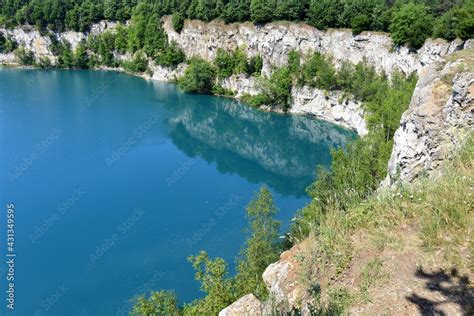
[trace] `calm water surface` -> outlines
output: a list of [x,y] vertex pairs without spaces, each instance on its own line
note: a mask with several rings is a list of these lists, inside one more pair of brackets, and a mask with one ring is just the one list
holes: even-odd
[[261,112],[229,99],[181,93],[174,85],[152,82],[113,72],[82,72],[0,69],[0,198],[2,209],[0,225],[1,251],[1,312],[6,314],[6,203],[15,203],[16,228],[15,307],[14,315],[122,315],[129,311],[129,298],[154,289],[174,289],[182,301],[187,302],[200,296],[199,285],[193,281],[193,271],[186,258],[202,249],[226,259],[231,265],[243,242],[244,209],[256,190],[265,184],[271,188],[279,209],[278,216],[286,226],[297,209],[308,202],[304,189],[313,179],[316,164],[329,165],[330,159],[329,148],[343,145],[353,134],[327,123],[301,116],[287,116]]

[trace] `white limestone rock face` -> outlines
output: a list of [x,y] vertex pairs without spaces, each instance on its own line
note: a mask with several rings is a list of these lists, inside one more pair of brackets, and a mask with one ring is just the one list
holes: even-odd
[[383,71],[389,75],[395,71],[400,70],[408,74],[420,70],[436,61],[440,61],[443,57],[457,49],[462,48],[462,42],[456,41],[450,43],[443,40],[428,40],[422,48],[417,52],[412,51],[405,47],[393,49],[393,44],[389,35],[384,33],[365,32],[357,36],[353,36],[351,30],[336,30],[320,31],[306,24],[285,22],[269,23],[264,26],[257,26],[251,23],[239,23],[227,24],[217,20],[207,23],[195,20],[187,20],[182,31],[178,33],[172,28],[171,17],[163,17],[164,28],[170,40],[176,41],[188,57],[199,56],[210,61],[214,59],[218,48],[223,48],[227,50],[234,50],[239,47],[245,49],[248,56],[261,55],[264,63],[263,70],[263,75],[270,75],[272,67],[286,65],[288,52],[295,49],[303,55],[313,52],[319,52],[332,56],[336,65],[340,65],[343,60],[357,63],[365,59],[379,71]]
[[218,313],[219,316],[262,316],[262,304],[253,294],[249,294],[244,296],[235,302]]
[[165,82],[173,82],[183,75],[188,65],[184,64],[180,64],[175,68],[159,66],[152,66],[151,68],[153,72],[153,74],[151,78],[153,80]]
[[259,84],[258,79],[252,76],[248,76],[244,74],[238,75],[232,75],[231,77],[224,79],[220,81],[220,85],[225,88],[234,92],[235,93],[235,97],[239,98],[247,94],[253,96],[257,95],[262,92]]
[[448,62],[440,71],[434,65],[424,70],[421,74],[408,110],[402,116],[400,127],[395,133],[393,150],[388,167],[388,175],[382,186],[388,186],[399,180],[403,182],[409,182],[418,177],[421,172],[425,172],[436,175],[440,171],[443,161],[451,156],[460,145],[465,137],[474,128],[474,73],[466,69],[466,65],[462,66],[462,59],[454,62]]
[[[28,26],[24,26],[22,27],[18,27],[11,30],[4,29],[0,29],[0,33],[3,33],[4,36],[12,38],[20,45],[26,49],[33,52],[36,58],[39,59],[43,57],[47,57],[54,60],[55,58],[50,51],[49,47],[51,44],[51,40],[46,36],[41,35],[40,33],[33,28]],[[4,56],[4,61],[10,60],[10,56]]]
[[69,32],[60,33],[58,36],[58,40],[61,41],[66,41],[70,43],[72,48],[70,49],[75,50],[80,43],[82,41],[86,39],[86,34],[85,34],[81,32],[67,31]]
[[368,133],[366,123],[364,118],[365,112],[360,102],[346,98],[342,92],[336,91],[326,92],[322,90],[308,87],[293,88],[292,95],[293,103],[290,112],[296,114],[310,114],[322,119],[356,131],[361,137]]
[[4,54],[0,53],[0,65],[9,65],[14,64],[16,63],[14,54],[12,53]]

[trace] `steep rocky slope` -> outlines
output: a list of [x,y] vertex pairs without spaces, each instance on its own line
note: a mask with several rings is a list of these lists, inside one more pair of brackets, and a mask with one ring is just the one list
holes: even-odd
[[[429,214],[433,205],[420,203],[420,210],[408,206],[409,212],[415,211],[413,217],[403,218],[403,223],[394,230],[382,231],[381,236],[373,237],[378,234],[361,230],[351,238],[351,259],[345,270],[339,273],[339,279],[324,280],[327,276],[319,275],[318,282],[339,286],[352,290],[356,298],[349,313],[354,315],[377,314],[401,314],[411,315],[423,312],[436,312],[452,315],[464,315],[473,311],[474,293],[469,287],[469,276],[459,274],[456,269],[451,272],[442,269],[450,266],[443,255],[456,257],[447,250],[449,244],[456,242],[452,235],[445,235],[446,249],[435,250],[434,254],[424,254],[426,247],[420,236],[420,227],[427,223],[419,223],[417,219],[423,206]],[[465,143],[466,137],[472,133],[474,125],[474,48],[468,48],[422,70],[408,110],[404,114],[395,137],[393,153],[388,167],[389,173],[383,185],[388,186],[399,180],[410,183],[423,172],[440,174],[445,165],[444,160],[449,159]],[[238,308],[239,315],[253,315],[256,309],[263,315],[270,315],[272,308],[289,311],[297,309],[304,315],[311,315],[310,306],[316,303],[304,276],[308,274],[308,267],[301,263],[307,258],[315,263],[313,269],[319,274],[317,247],[318,241],[310,238],[282,254],[279,261],[269,266],[262,275],[271,296],[268,302],[261,302],[253,296],[244,296],[234,304],[223,310],[220,315],[234,315],[234,308]],[[444,184],[446,191],[435,190],[435,198],[446,202],[448,206],[436,205],[442,209],[450,208],[449,203],[441,194],[448,194],[455,200],[464,198],[464,207],[469,209],[472,202],[466,193],[460,192],[457,197],[449,190],[456,190],[450,182]],[[469,244],[473,226],[472,220],[467,236],[463,236],[460,255],[461,266],[469,265]],[[457,185],[472,191],[472,169],[466,169],[463,176],[456,172]],[[407,196],[415,206],[422,198],[415,200],[414,195]],[[393,243],[392,247],[380,249],[380,243]],[[366,278],[381,278],[383,282],[370,281]],[[382,200],[387,192],[381,191],[379,195]],[[407,203],[402,201],[398,208],[406,207]],[[393,222],[398,215],[393,214],[389,220]],[[375,238],[376,245],[367,242]],[[396,190],[396,197],[404,198]],[[367,272],[368,266],[375,271]],[[423,188],[420,194],[426,194]]]
[[410,182],[423,172],[431,173],[438,170],[443,161],[449,157],[453,150],[459,147],[466,135],[474,126],[474,47],[453,55],[444,63],[428,67],[421,72],[409,109],[402,117],[399,128],[394,136],[394,146],[388,169],[389,173],[384,183],[386,186],[398,180]]

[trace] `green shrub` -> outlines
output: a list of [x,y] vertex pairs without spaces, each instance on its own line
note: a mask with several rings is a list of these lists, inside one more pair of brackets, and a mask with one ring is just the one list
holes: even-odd
[[290,106],[291,99],[292,81],[292,77],[288,68],[289,67],[283,67],[273,71],[272,76],[263,82],[263,88],[267,97],[270,102],[269,106],[270,105],[275,105],[280,106],[286,111]]
[[42,57],[41,57],[37,63],[38,64],[36,65],[42,69],[49,69],[53,68],[52,62],[51,61],[49,57],[44,56]]
[[35,61],[34,53],[30,50],[26,50],[23,46],[19,46],[14,52],[15,57],[17,61],[20,65],[28,65],[26,66],[34,65]]
[[73,67],[77,69],[85,69],[89,68],[89,56],[86,47],[84,43],[80,43],[76,49],[74,53]]
[[195,57],[190,60],[189,65],[184,74],[178,81],[179,87],[185,91],[188,92],[205,93],[209,94],[211,92],[216,80],[216,70],[213,65],[198,57]]
[[14,51],[18,46],[18,45],[14,39],[10,38],[5,38],[3,34],[1,32],[0,35],[0,53],[10,53]]
[[253,95],[255,96],[246,94],[241,97],[241,100],[248,104],[255,107],[259,107],[263,105],[267,105],[271,103],[271,101],[268,96],[268,95],[261,93],[263,94]]
[[234,73],[234,69],[236,64],[234,59],[233,58],[232,54],[221,48],[218,48],[216,56],[214,60],[214,65],[216,66],[217,70],[217,74],[220,79],[228,78],[229,77]]
[[247,74],[250,75],[259,76],[261,73],[263,66],[263,60],[261,56],[259,55],[258,55],[250,58],[249,63],[248,61]]
[[295,74],[300,68],[300,61],[301,57],[299,52],[293,49],[288,54],[288,68],[291,74]]
[[213,86],[211,93],[214,95],[231,97],[235,95],[235,93],[231,90],[225,88],[220,85],[217,84]]
[[328,58],[319,53],[314,53],[308,60],[308,61],[301,66],[300,76],[297,82],[301,85],[306,85],[317,88],[327,90],[333,90],[337,88],[337,84],[336,69]]
[[177,316],[182,314],[181,310],[178,306],[178,301],[177,297],[175,293],[170,291],[161,291],[157,292],[152,292],[148,298],[141,296],[135,298],[134,306],[130,314],[134,316],[151,315],[164,315]]
[[183,51],[176,43],[177,42],[172,41],[161,54],[160,52],[155,59],[155,62],[159,65],[165,66],[168,67],[174,67],[186,61],[186,57]]
[[146,54],[141,51],[137,51],[134,55],[132,60],[128,61],[123,61],[122,64],[123,68],[128,71],[134,73],[144,73],[148,68],[148,60],[145,55]]

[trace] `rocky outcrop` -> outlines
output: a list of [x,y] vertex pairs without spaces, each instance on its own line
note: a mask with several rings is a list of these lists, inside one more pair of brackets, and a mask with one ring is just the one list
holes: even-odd
[[332,91],[328,92],[318,89],[306,87],[293,88],[292,95],[293,103],[290,110],[291,113],[300,114],[308,114],[313,115],[321,119],[337,124],[346,128],[355,130],[361,136],[365,136],[368,132],[365,119],[364,120],[365,112],[361,103],[352,99],[348,98],[340,91]]
[[231,305],[224,309],[219,313],[219,316],[262,316],[262,304],[253,294],[249,294],[241,298]]
[[243,74],[238,75],[234,75],[221,81],[220,83],[223,88],[233,91],[235,93],[235,97],[239,98],[245,95],[253,95],[251,96],[257,95],[262,92],[260,85],[256,77],[250,76]]
[[[38,60],[43,57],[47,57],[53,60],[55,60],[56,57],[51,53],[50,49],[51,41],[49,37],[43,35],[38,31],[32,27],[28,26],[23,26],[11,30],[0,28],[0,33],[2,33],[5,37],[12,38],[20,45],[26,49],[33,52]],[[5,63],[9,63],[13,54],[0,54],[0,59]],[[14,57],[13,60],[14,63]]]
[[213,60],[219,47],[228,50],[234,50],[238,48],[244,48],[248,56],[262,55],[263,61],[263,74],[268,75],[274,66],[281,66],[287,63],[288,52],[295,49],[304,55],[310,52],[318,52],[332,56],[336,65],[340,65],[343,60],[358,63],[365,59],[378,70],[389,74],[398,69],[408,74],[422,69],[428,65],[440,60],[446,55],[462,47],[462,42],[454,41],[450,43],[443,40],[429,40],[417,53],[405,47],[394,49],[392,41],[388,34],[371,32],[365,32],[354,37],[351,30],[336,30],[320,31],[306,24],[285,22],[271,23],[261,26],[250,23],[240,23],[226,24],[218,20],[208,23],[195,20],[187,20],[183,29],[179,34],[172,27],[171,17],[165,17],[163,21],[165,30],[171,40],[177,42],[188,57],[197,55],[208,60]]
[[187,66],[186,64],[180,64],[179,66],[175,68],[165,67],[153,65],[151,67],[153,74],[151,77],[152,80],[160,81],[165,82],[174,82],[180,77],[183,75]]
[[387,186],[398,180],[405,182],[414,181],[423,171],[434,175],[439,171],[443,161],[448,158],[459,146],[467,133],[473,129],[474,125],[474,73],[473,69],[474,61],[474,50],[468,49],[455,55],[451,59],[456,61],[450,61],[442,65],[434,65],[427,68],[421,73],[408,110],[403,114],[400,124],[400,128],[396,131],[394,139],[394,147],[388,167],[388,175],[383,185]]

